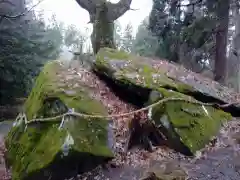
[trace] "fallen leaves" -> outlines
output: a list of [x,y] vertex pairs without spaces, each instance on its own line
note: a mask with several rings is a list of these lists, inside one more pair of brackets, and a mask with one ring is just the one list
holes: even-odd
[[[198,166],[193,164],[199,160],[208,158],[207,153],[218,149],[226,146],[226,144],[232,142],[229,137],[227,140],[226,138],[232,130],[230,127],[234,127],[236,125],[230,124],[229,127],[225,126],[222,130],[222,134],[216,138],[208,145],[203,150],[198,152],[194,158],[186,157],[181,154],[174,151],[166,147],[157,148],[152,153],[145,150],[141,147],[135,147],[126,152],[127,137],[129,133],[129,127],[128,129],[129,121],[135,117],[132,115],[128,117],[120,117],[112,119],[113,121],[113,127],[116,141],[115,146],[116,152],[115,157],[109,164],[110,167],[117,167],[125,165],[128,165],[132,167],[143,166],[147,167],[153,161],[172,161],[179,161],[189,164],[193,163],[192,168],[196,170]],[[98,100],[102,102],[108,110],[109,115],[114,114],[126,113],[130,111],[136,110],[136,107],[132,105],[121,100],[109,87],[92,72],[80,71],[73,71],[71,75],[78,75],[78,80],[75,84],[84,84],[84,86],[90,87],[90,93],[93,98]],[[153,66],[156,68],[165,68],[166,73],[172,74],[177,72],[176,66],[163,61],[155,61]],[[188,70],[184,71],[182,67],[180,74],[175,74],[175,75],[183,78],[184,80],[189,79],[194,79],[196,82],[198,79],[195,74],[191,74]],[[89,175],[88,177],[95,179],[108,179],[103,177],[103,169],[99,168],[100,169],[90,172],[97,175]],[[143,112],[145,113],[139,114],[139,121],[146,121],[148,118],[148,112]],[[141,81],[140,77],[136,78]],[[85,175],[80,177],[86,177]]]
[[4,139],[1,135],[0,138],[0,179],[3,180],[11,180],[11,175],[9,171],[6,167],[4,156],[6,150],[5,147],[4,143]]
[[[136,110],[136,107],[130,104],[123,101],[112,92],[110,88],[92,72],[81,70],[77,72],[76,68],[69,71],[62,73],[62,76],[70,80],[66,83],[73,84],[75,86],[79,85],[83,85],[83,87],[89,87],[89,93],[91,97],[95,99],[100,101],[107,109],[109,115],[114,114],[121,114]],[[147,162],[144,154],[145,150],[138,149],[132,152],[126,154],[126,149],[127,137],[129,129],[129,122],[133,119],[134,115],[131,115],[127,117],[123,117],[113,118],[113,128],[116,142],[115,143],[116,158],[110,163],[114,163],[116,166],[120,166],[124,164],[134,165],[146,164]],[[139,121],[143,121],[147,119],[147,112],[139,113]],[[144,159],[141,163],[140,159]],[[72,79],[75,82],[71,82]]]
[[[219,136],[217,137],[201,151],[196,154],[194,161],[166,147],[157,148],[151,153],[145,150],[141,147],[136,147],[126,152],[126,148],[127,138],[129,134],[129,123],[134,118],[134,114],[128,117],[123,117],[113,118],[113,128],[115,136],[115,148],[116,152],[115,157],[109,164],[110,168],[117,167],[124,165],[128,165],[133,167],[140,166],[149,166],[150,162],[154,160],[158,161],[169,160],[182,161],[186,163],[194,163],[198,160],[208,158],[206,154],[211,151],[216,151],[227,146],[235,146],[233,141],[231,138],[231,134],[240,128],[240,122],[236,123],[231,122],[225,125],[222,129]],[[128,103],[123,101],[101,80],[93,73],[89,71],[78,68],[74,68],[62,73],[59,77],[63,83],[67,83],[68,87],[80,87],[80,86],[89,88],[89,92],[92,98],[99,100],[107,109],[109,114],[121,114],[136,110],[136,107]],[[161,60],[153,61],[152,62],[154,68],[159,69],[164,69],[168,75],[176,76],[182,78],[182,81],[186,81],[190,79],[203,82],[204,81],[208,84],[215,86],[215,82],[210,82],[210,80],[206,80],[199,76],[187,70],[185,70],[181,67],[179,71],[176,66]],[[76,179],[88,179],[87,177],[91,177],[90,179],[108,179],[103,176],[102,171],[103,171],[102,167],[99,167],[94,170],[83,175],[79,175]],[[0,164],[0,177],[6,178],[2,180],[9,180],[9,173],[5,169],[5,164]],[[147,120],[148,112],[138,113],[138,120],[143,122]],[[4,145],[1,145],[2,149],[0,147],[0,161],[4,150]],[[143,81],[140,76],[135,76],[139,83]],[[70,95],[76,92],[71,90],[66,93]],[[190,165],[196,170],[198,166]],[[154,78],[158,75],[154,73],[153,78]],[[236,100],[236,95],[231,98]],[[229,92],[231,96],[234,93]],[[0,143],[4,141],[0,139]],[[237,98],[240,98],[239,94]]]

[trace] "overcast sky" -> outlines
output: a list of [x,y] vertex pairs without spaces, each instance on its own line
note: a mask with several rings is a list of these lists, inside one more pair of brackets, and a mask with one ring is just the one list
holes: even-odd
[[[43,10],[46,21],[53,15],[51,14],[55,14],[58,21],[62,21],[65,25],[69,25],[72,24],[78,27],[82,32],[89,37],[85,45],[86,47],[83,49],[87,48],[87,46],[91,45],[90,40],[90,35],[92,31],[92,26],[91,24],[87,24],[89,21],[89,15],[87,11],[82,8],[77,4],[75,0],[43,0],[34,10],[39,11]],[[145,17],[148,16],[151,10],[152,6],[152,0],[132,0],[131,8],[136,10],[127,11],[123,16],[118,19],[118,20],[123,28],[130,22],[133,26],[133,32],[135,36],[135,34],[138,26]],[[61,57],[64,59],[71,59],[72,57],[72,53],[71,53],[65,48],[63,48],[63,53],[62,51]],[[33,0],[33,4],[35,4],[40,1],[38,0]],[[115,3],[119,1],[120,0],[111,0],[109,1]],[[85,30],[87,27],[90,31],[86,34]]]
[[[87,27],[91,29],[91,25],[90,24],[86,25],[89,21],[89,15],[87,11],[83,9],[77,4],[75,0],[44,0],[41,4],[36,7],[35,10],[39,10],[43,9],[46,19],[48,19],[53,13],[56,14],[57,19],[67,24],[73,24],[80,28],[84,31],[85,27]],[[148,16],[151,10],[152,6],[152,0],[133,0],[131,6],[132,9],[138,9],[138,10],[126,12],[123,16],[119,18],[119,20],[122,26],[124,26],[128,23],[131,22],[134,28],[134,33],[135,33],[138,26],[141,21],[147,16]],[[117,2],[120,0],[109,0],[112,2]],[[36,3],[37,0],[35,0]]]

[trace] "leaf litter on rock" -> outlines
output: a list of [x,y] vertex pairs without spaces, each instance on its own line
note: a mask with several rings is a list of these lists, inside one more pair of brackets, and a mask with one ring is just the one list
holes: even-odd
[[[126,164],[132,166],[149,166],[150,162],[154,160],[162,161],[165,160],[169,161],[173,160],[177,162],[181,161],[186,167],[191,166],[190,171],[194,172],[198,170],[198,159],[207,159],[209,158],[208,154],[211,152],[218,151],[218,149],[224,148],[227,146],[236,146],[232,140],[231,135],[235,129],[237,123],[240,127],[240,122],[232,121],[225,124],[221,129],[220,133],[204,148],[196,154],[194,158],[187,157],[170,149],[166,147],[162,147],[158,148],[154,152],[150,153],[142,148],[137,147],[132,150],[130,150],[126,153],[121,153],[124,149],[124,143],[126,139],[126,134],[128,130],[127,126],[128,122],[133,116],[127,117],[114,118],[114,127],[116,139],[116,146],[120,151],[117,153],[115,158],[112,162],[115,164],[120,165]],[[136,107],[121,100],[108,88],[106,84],[102,81],[93,73],[89,73],[87,77],[87,83],[91,83],[92,88],[93,87],[92,96],[100,101],[105,105],[108,110],[109,114],[116,114],[125,113],[136,109]],[[176,66],[164,61],[153,61],[153,66],[156,68],[164,68],[167,73],[173,74],[179,72],[183,78],[188,79],[193,79],[207,85],[211,85],[215,88],[221,86],[217,83],[207,78],[201,76],[186,69],[182,67],[178,70]],[[223,96],[227,96],[232,102],[240,99],[240,95],[230,90],[230,92],[226,91]],[[98,169],[97,175],[101,174],[102,169]],[[219,89],[226,90],[225,87]],[[237,148],[234,149],[237,151]],[[146,115],[147,118],[147,112]]]
[[[181,161],[187,166],[191,166],[192,170],[188,171],[195,171],[199,168],[197,163],[199,159],[208,159],[208,153],[216,151],[221,148],[224,148],[228,143],[232,144],[231,138],[226,138],[231,131],[231,127],[237,126],[229,123],[222,128],[219,136],[215,138],[215,143],[214,145],[210,143],[204,148],[196,154],[195,158],[189,158],[166,147],[162,147],[158,148],[152,153],[147,151],[140,147],[136,147],[126,152],[125,151],[126,136],[128,132],[128,126],[129,122],[133,117],[133,115],[129,117],[123,117],[113,118],[113,127],[116,141],[115,145],[116,151],[115,158],[109,162],[109,166],[114,167],[125,165],[129,165],[133,167],[140,166],[148,167],[150,163],[154,160],[159,161],[169,161],[173,160],[177,162]],[[137,109],[134,105],[127,103],[123,101],[113,93],[109,87],[93,73],[88,71],[79,71],[73,70],[67,75],[73,76],[77,75],[79,77],[75,83],[76,84],[83,84],[91,88],[90,95],[95,99],[99,100],[107,109],[109,114],[117,114],[126,113]],[[107,177],[104,177],[103,170],[104,172],[103,166],[101,166],[90,172],[85,173],[75,178],[76,179],[107,179]],[[164,61],[153,62],[153,66],[156,68],[166,68],[165,70],[169,73],[173,73],[177,71],[176,66],[175,66]],[[191,74],[191,72],[181,67],[181,77],[188,79],[194,79],[197,81],[198,79],[196,74]],[[143,121],[147,119],[147,113],[143,112],[146,113],[142,115]],[[206,82],[210,84],[215,84],[209,81],[211,80],[206,80]],[[140,81],[142,79],[136,78]]]
[[[187,165],[191,164],[193,171],[197,169],[198,165],[192,165],[197,162],[197,160],[202,158],[206,158],[209,151],[215,151],[220,148],[224,148],[228,143],[228,146],[232,145],[232,141],[229,140],[230,135],[236,126],[236,125],[240,126],[240,122],[231,122],[227,124],[221,129],[220,134],[217,138],[216,142],[213,147],[210,142],[203,150],[199,151],[198,155],[193,159],[184,156],[166,147],[157,148],[154,152],[150,153],[142,148],[137,147],[131,150],[126,153],[125,150],[126,136],[128,132],[128,126],[129,122],[133,117],[133,115],[129,117],[123,117],[113,118],[114,131],[116,140],[115,146],[117,150],[115,157],[109,164],[113,164],[117,166],[125,165],[136,166],[149,166],[150,162],[154,160],[163,161],[163,160],[168,161],[172,160],[181,161],[185,162]],[[136,110],[136,107],[119,99],[110,89],[106,84],[106,83],[101,80],[93,73],[85,70],[72,69],[67,72],[63,72],[63,77],[67,75],[69,80],[68,84],[71,84],[76,87],[80,85],[85,85],[91,88],[90,94],[93,98],[98,100],[103,103],[107,109],[109,114],[117,114],[126,113],[130,111]],[[92,179],[108,179],[103,174],[103,167],[101,166],[94,170],[83,174],[71,179],[90,179],[86,177],[89,177]],[[153,59],[152,63],[154,68],[166,68],[165,70],[168,72],[172,72],[176,71],[176,67],[164,61],[154,61]],[[196,74],[191,75],[187,69],[185,72],[186,78],[196,77]],[[230,95],[236,95],[232,98],[236,98],[240,99],[240,95],[231,92]],[[141,116],[143,121],[147,119],[147,113],[143,112],[146,113]],[[6,170],[4,175],[6,180],[10,178]],[[181,67],[181,71],[184,72],[184,71]],[[77,78],[73,77],[77,75]],[[207,82],[210,84],[213,82]]]

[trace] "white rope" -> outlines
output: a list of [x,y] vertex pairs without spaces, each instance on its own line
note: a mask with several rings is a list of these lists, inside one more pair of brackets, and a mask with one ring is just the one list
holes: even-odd
[[[180,101],[188,103],[191,103],[204,106],[212,106],[217,104],[211,103],[204,103],[191,99],[178,98],[170,97],[171,98],[167,98],[159,100],[159,101],[148,106],[134,111],[131,111],[127,113],[120,114],[106,115],[107,116],[99,115],[94,115],[79,113],[74,111],[74,109],[69,109],[69,111],[61,115],[56,116],[52,117],[44,118],[36,118],[31,120],[27,120],[27,117],[25,113],[19,113],[15,121],[18,123],[18,121],[24,120],[24,122],[26,125],[31,123],[38,122],[56,121],[60,121],[59,120],[60,117],[62,119],[61,123],[59,127],[62,127],[63,124],[66,116],[76,116],[86,118],[114,118],[127,116],[131,115],[147,110],[151,109],[157,105],[162,104],[166,102],[173,101]],[[227,105],[217,105],[220,107],[224,107]]]
[[62,129],[63,125],[64,125],[65,117],[64,115],[62,118],[62,119],[61,123],[58,128],[59,130]]
[[[61,123],[58,129],[60,129],[58,130],[62,129],[65,123],[66,122],[67,122],[69,118],[67,118],[67,115],[64,115],[63,114]],[[69,115],[71,115],[71,113],[74,113],[74,108],[68,110]]]

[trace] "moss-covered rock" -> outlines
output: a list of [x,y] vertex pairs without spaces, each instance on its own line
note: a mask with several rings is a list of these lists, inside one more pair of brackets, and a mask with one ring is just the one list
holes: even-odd
[[118,51],[113,49],[107,48],[102,48],[98,53],[96,59],[95,66],[95,70],[99,73],[103,74],[111,78],[121,81],[126,84],[135,84],[144,87],[148,88],[153,89],[161,87],[174,89],[180,92],[186,92],[193,91],[192,87],[188,85],[172,79],[167,76],[166,71],[162,70],[160,71],[152,67],[150,63],[149,63],[142,57],[138,57],[131,54],[127,54],[126,52],[122,51]]
[[[151,118],[154,122],[161,130],[165,135],[168,140],[169,146],[173,148],[178,151],[187,155],[192,155],[198,150],[204,147],[211,139],[211,138],[217,134],[219,129],[223,123],[231,119],[231,115],[219,109],[217,109],[211,106],[204,106],[204,105],[181,101],[170,101],[159,105],[151,109]],[[191,99],[197,101],[191,97],[177,92],[167,90],[162,88],[158,88],[161,93],[161,98],[158,98],[158,100],[160,99],[172,97],[180,98],[188,100]],[[149,103],[156,102],[157,98],[150,100]]]
[[[231,119],[231,115],[219,109],[217,109],[211,106],[203,106],[200,104],[192,103],[181,101],[171,101],[158,105],[151,110],[151,118],[157,126],[161,129],[168,140],[169,145],[180,152],[190,155],[195,153],[199,149],[203,148],[218,131],[222,123]],[[120,84],[127,87],[136,86],[139,88],[134,90],[139,93],[143,88],[156,93],[150,93],[148,103],[152,103],[164,98],[175,97],[180,97],[187,100],[190,99],[197,101],[193,97],[186,95],[190,92],[196,92],[196,89],[175,79],[169,77],[163,68],[156,69],[148,62],[144,58],[125,53],[125,52],[107,48],[105,48],[100,50],[97,56],[94,68],[96,72],[112,79],[116,84]]]
[[[60,118],[47,122],[36,122],[26,125],[24,121],[20,121],[16,122],[6,138],[6,146],[8,150],[7,155],[7,163],[12,166],[13,180],[30,179],[59,179],[72,173],[86,170],[95,166],[103,161],[113,157],[113,135],[109,127],[112,121],[102,118],[91,118],[75,117],[65,116],[65,121],[61,125],[62,119]],[[60,65],[58,61],[54,61],[47,64],[37,79],[34,87],[24,106],[25,112],[28,120],[44,117],[54,116],[65,113],[71,109],[81,113],[95,115],[107,115],[107,111],[103,105],[98,101],[94,99],[88,94],[89,88],[82,86],[74,86],[79,76],[69,75],[67,70]]]

